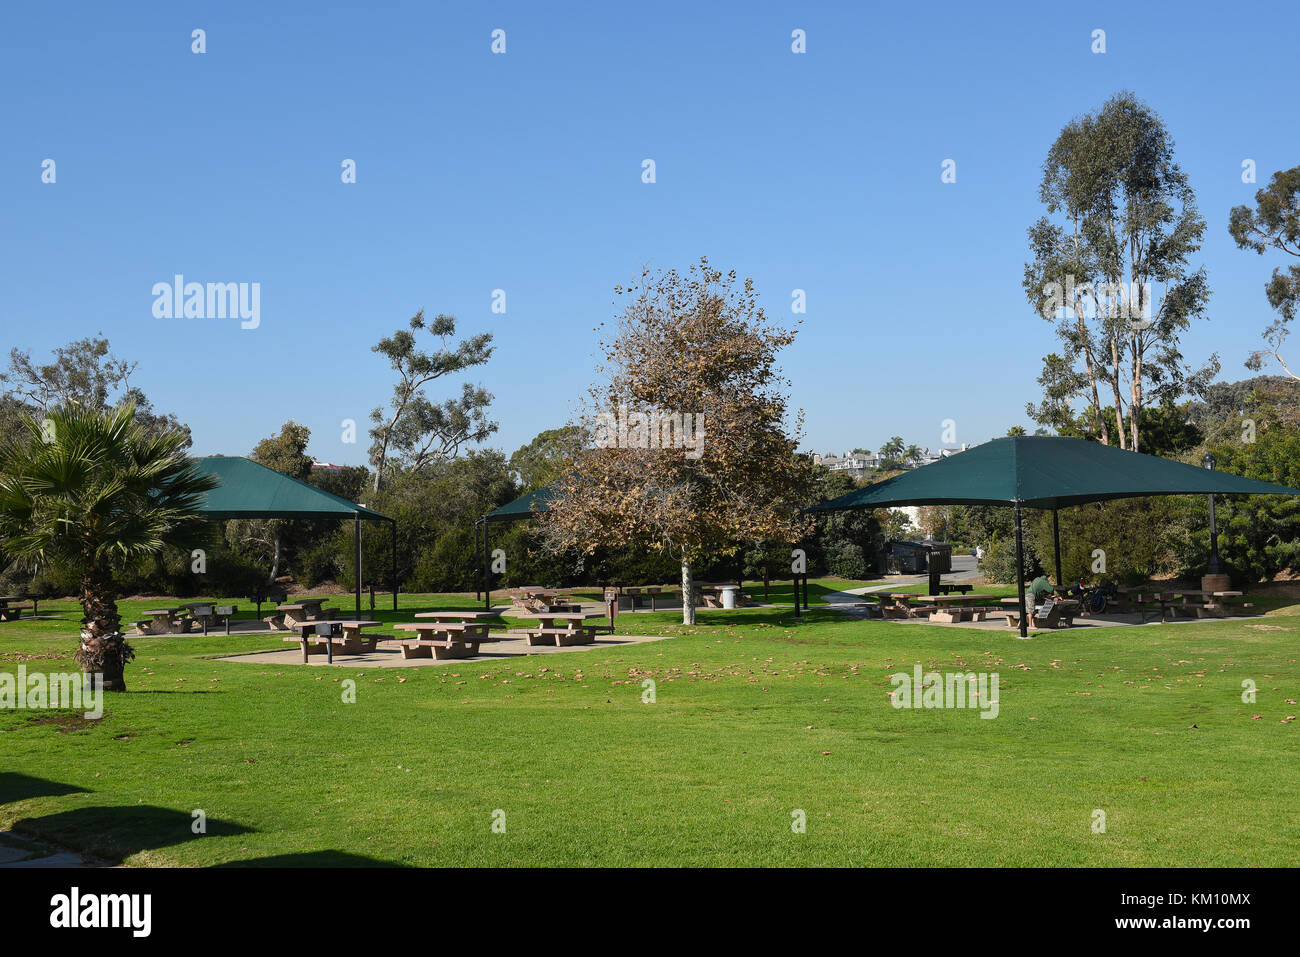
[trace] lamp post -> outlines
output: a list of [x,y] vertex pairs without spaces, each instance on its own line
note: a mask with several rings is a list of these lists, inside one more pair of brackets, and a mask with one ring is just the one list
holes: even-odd
[[[1207,569],[1207,575],[1218,575],[1222,573],[1222,568],[1217,547],[1217,529],[1214,496],[1212,492],[1209,496],[1211,547],[1211,554]],[[1212,453],[1207,452],[1202,459],[1202,464],[1206,469],[1211,470],[1215,469],[1216,459]]]

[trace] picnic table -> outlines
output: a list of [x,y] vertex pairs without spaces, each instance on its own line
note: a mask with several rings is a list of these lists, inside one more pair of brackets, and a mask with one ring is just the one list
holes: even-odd
[[292,628],[298,623],[332,619],[335,613],[333,609],[321,608],[327,598],[301,598],[294,602],[278,604],[274,614],[263,619],[278,629]]
[[20,619],[21,613],[31,607],[34,618],[36,614],[35,600],[31,606],[12,603],[24,601],[23,597],[17,596],[0,597],[0,621],[8,621]]
[[927,595],[918,597],[938,607],[929,614],[929,621],[939,623],[952,623],[970,620],[979,621],[984,619],[984,612],[978,607],[980,603],[992,601],[996,596],[989,594],[966,593],[954,594],[945,593],[938,595]]
[[643,596],[648,597],[650,601],[650,611],[657,611],[657,599],[661,596],[670,596],[676,593],[670,586],[632,586],[621,588],[622,593],[630,598],[633,610],[637,607],[639,601],[644,608]]
[[889,619],[911,618],[937,611],[939,606],[935,604],[929,604],[913,605],[913,601],[931,597],[909,592],[873,592],[865,593],[863,597],[875,597],[880,603],[882,617]]
[[[1229,608],[1238,607],[1242,609],[1253,607],[1252,603],[1243,602],[1237,607],[1225,600],[1245,597],[1242,591],[1209,591],[1193,588],[1154,589],[1147,587],[1121,589],[1139,606],[1138,610],[1144,624],[1148,615],[1158,614],[1162,623],[1177,617],[1177,609],[1187,610],[1200,618],[1225,618]],[[1156,610],[1144,609],[1141,605],[1156,605]],[[1189,599],[1200,598],[1199,602]]]
[[399,644],[404,658],[410,659],[415,658],[458,659],[478,656],[480,643],[500,640],[489,633],[487,624],[474,622],[430,621],[394,625],[395,629],[415,632],[415,638],[385,638],[385,642]]
[[365,632],[365,628],[378,627],[383,623],[376,621],[348,620],[344,621],[327,621],[297,622],[292,626],[298,635],[285,637],[283,641],[296,641],[301,643],[304,664],[308,662],[310,654],[325,654],[331,664],[336,646],[339,654],[361,654],[374,651],[380,635]]
[[177,623],[175,617],[175,609],[148,609],[142,613],[150,617],[133,623],[139,635],[163,635],[171,633]]
[[947,595],[954,591],[963,594],[973,591],[974,585],[967,583],[940,583],[938,587],[940,595]]
[[[587,625],[583,622],[592,619],[604,619],[601,613],[567,612],[549,612],[536,615],[540,625],[532,628],[510,629],[507,634],[526,637],[530,646],[550,644],[558,647],[593,643],[598,633],[607,633],[613,629],[607,625]],[[565,622],[558,626],[556,622]]]

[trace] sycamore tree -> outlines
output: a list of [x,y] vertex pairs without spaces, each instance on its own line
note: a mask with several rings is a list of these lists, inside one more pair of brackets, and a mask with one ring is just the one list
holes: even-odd
[[[1268,187],[1256,193],[1256,209],[1239,205],[1231,210],[1229,229],[1238,246],[1262,255],[1270,248],[1300,259],[1300,165],[1291,169],[1274,172]],[[1292,379],[1300,379],[1288,366],[1280,352],[1300,300],[1300,264],[1291,264],[1286,271],[1276,266],[1265,290],[1269,303],[1278,313],[1278,317],[1262,334],[1268,347],[1252,353],[1245,365],[1257,372],[1270,355]]]
[[734,272],[722,273],[703,258],[684,273],[644,269],[638,282],[615,290],[625,303],[614,327],[603,332],[602,358],[580,422],[591,439],[558,482],[549,510],[538,514],[540,535],[551,550],[592,553],[599,548],[644,548],[670,554],[681,563],[684,624],[695,624],[695,592],[692,567],[702,559],[734,554],[748,543],[782,541],[795,548],[810,526],[800,510],[815,499],[816,477],[811,458],[797,452],[803,413],[794,414],[793,433],[787,432],[788,386],[776,367],[777,353],[793,341],[795,331],[773,325],[761,309],[751,280],[738,281]]
[[[1210,293],[1204,268],[1193,270],[1188,261],[1199,250],[1206,227],[1187,177],[1175,160],[1172,138],[1156,112],[1127,91],[1111,98],[1099,110],[1066,124],[1044,161],[1039,195],[1048,213],[1028,230],[1031,259],[1025,266],[1023,284],[1030,303],[1054,328],[1061,349],[1046,356],[1040,380],[1045,402],[1026,410],[1040,424],[1054,426],[1069,418],[1072,405],[1082,399],[1092,434],[1104,443],[1139,450],[1142,409],[1149,404],[1169,405],[1185,394],[1199,395],[1219,369],[1217,354],[1198,370],[1190,367],[1180,352],[1179,338],[1194,320],[1204,318]],[[1103,412],[1109,404],[1115,411],[1114,431]]]

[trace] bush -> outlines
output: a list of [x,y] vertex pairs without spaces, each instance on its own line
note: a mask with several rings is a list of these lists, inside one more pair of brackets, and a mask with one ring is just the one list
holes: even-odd
[[[984,558],[977,566],[988,582],[1006,584],[1013,584],[1017,581],[1015,571],[1016,565],[1015,554],[1016,550],[1014,537],[995,539],[986,550]],[[1031,541],[1025,540],[1023,575],[1027,581],[1039,574],[1039,564]]]
[[827,565],[830,575],[838,578],[852,580],[862,580],[869,577],[869,567],[861,547],[851,542],[841,541],[834,546],[827,555]]

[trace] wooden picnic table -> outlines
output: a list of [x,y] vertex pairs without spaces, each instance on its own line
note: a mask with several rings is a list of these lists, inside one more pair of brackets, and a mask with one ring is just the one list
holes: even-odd
[[940,594],[947,595],[951,592],[967,593],[973,591],[974,585],[967,583],[940,583],[938,587]]

